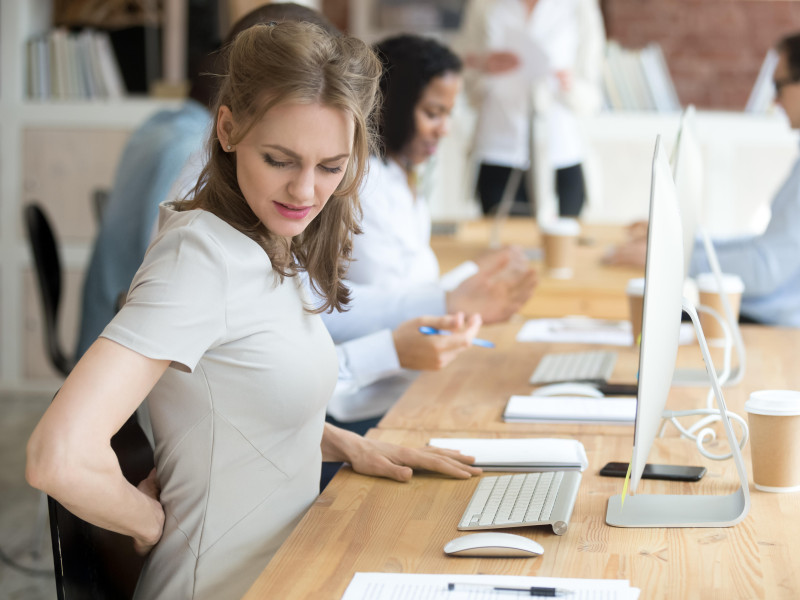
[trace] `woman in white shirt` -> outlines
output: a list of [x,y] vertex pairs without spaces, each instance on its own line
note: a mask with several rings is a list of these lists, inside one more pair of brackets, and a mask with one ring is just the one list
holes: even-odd
[[[479,315],[483,323],[495,323],[506,320],[518,310],[530,296],[536,283],[536,275],[519,249],[509,248],[493,253],[465,267],[467,276],[450,283],[439,279],[439,265],[430,245],[431,218],[428,205],[417,189],[416,170],[435,153],[439,140],[448,132],[450,113],[461,86],[461,61],[452,51],[434,40],[412,35],[401,35],[378,43],[376,50],[383,63],[381,86],[383,101],[378,121],[383,154],[371,156],[368,177],[361,190],[363,217],[361,225],[362,233],[353,239],[353,260],[346,276],[353,292],[353,302],[348,312],[322,315],[327,327],[337,342],[347,337],[378,335],[383,328],[395,328],[404,320],[421,315]],[[356,431],[373,424],[400,397],[417,373],[396,368],[392,375],[367,386],[339,390],[329,408],[329,415]],[[370,355],[374,361],[390,356],[391,348],[382,351],[375,338]],[[467,323],[475,323],[474,317],[467,317]]]
[[[585,149],[578,117],[599,110],[602,99],[600,84],[605,37],[601,14],[596,0],[472,0],[467,6],[457,47],[468,67],[468,88],[470,99],[479,112],[475,143],[476,160],[480,163],[477,186],[484,212],[489,213],[497,207],[512,169],[527,171],[532,165],[531,115],[540,114],[542,129],[534,133],[546,142],[536,147],[545,148],[548,155],[544,160],[551,170],[560,216],[578,216],[584,203],[585,188],[582,164],[585,158]],[[517,199],[520,203],[529,201],[525,183],[518,188]]]
[[[317,312],[346,306],[349,293],[343,282],[351,236],[357,229],[357,193],[371,143],[368,117],[373,107],[380,63],[360,40],[332,37],[312,24],[288,22],[270,26],[255,26],[239,35],[230,50],[209,145],[210,158],[191,200],[161,206],[160,231],[135,278],[124,307],[77,364],[34,431],[28,445],[27,479],[85,521],[132,537],[139,552],[150,553],[136,589],[136,598],[240,598],[317,495],[321,460],[346,460],[359,472],[406,481],[416,466],[464,478],[479,472],[462,456],[376,443],[324,423],[325,407],[336,380],[336,354]],[[124,478],[109,440],[146,397],[154,432],[156,469],[137,486]],[[313,307],[297,274],[305,271],[323,306]]]

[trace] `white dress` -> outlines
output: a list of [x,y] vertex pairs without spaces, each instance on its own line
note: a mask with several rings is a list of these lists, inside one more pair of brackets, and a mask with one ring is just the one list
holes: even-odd
[[257,244],[215,216],[205,211],[178,212],[162,205],[159,232],[133,282],[126,304],[102,335],[150,358],[169,359],[173,362],[147,398],[155,442],[155,458],[166,520],[163,537],[148,558],[136,592],[136,599],[218,599],[241,598],[318,494],[321,460],[320,446],[326,405],[336,382],[336,356],[331,339],[318,316],[304,311],[303,285],[294,277],[281,282],[271,268],[267,255]]

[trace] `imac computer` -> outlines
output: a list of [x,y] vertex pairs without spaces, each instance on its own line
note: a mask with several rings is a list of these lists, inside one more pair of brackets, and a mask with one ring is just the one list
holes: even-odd
[[[710,266],[718,288],[723,290],[722,275],[713,246],[707,233],[701,225],[700,211],[703,203],[704,185],[703,179],[704,169],[702,154],[696,132],[694,107],[689,105],[682,114],[678,133],[671,160],[672,171],[680,209],[682,230],[684,266],[684,276],[688,277],[690,264],[696,237],[699,235],[703,241]],[[733,370],[730,366],[730,344],[726,344],[726,348],[723,368],[717,373],[722,385],[732,385],[740,382],[744,374],[746,358],[744,345],[738,323],[730,304],[727,294],[720,293],[724,315],[720,316],[707,307],[698,307],[699,311],[709,312],[716,318],[722,321],[722,326],[730,334],[730,340],[738,358],[738,364]],[[690,386],[707,385],[707,377],[704,369],[683,368],[676,370],[672,383],[677,386]]]
[[[630,496],[623,500],[621,495],[612,496],[608,502],[606,521],[609,525],[623,527],[715,527],[730,526],[742,520],[749,511],[750,501],[747,477],[739,446],[729,419],[721,389],[695,309],[682,295],[685,270],[682,245],[681,218],[676,189],[666,155],[657,137],[652,167],[643,313],[643,325],[639,361],[639,383],[631,469]],[[644,467],[661,423],[675,368],[682,310],[686,311],[692,319],[717,403],[722,424],[730,446],[740,482],[740,487],[731,494],[721,496],[636,494]]]

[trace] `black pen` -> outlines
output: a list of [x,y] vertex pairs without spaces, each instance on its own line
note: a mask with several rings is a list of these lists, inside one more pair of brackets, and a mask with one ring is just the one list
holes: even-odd
[[524,592],[531,596],[548,597],[559,597],[574,593],[572,591],[564,589],[547,587],[509,587],[478,583],[448,583],[448,591],[476,589],[474,588],[485,589],[501,592]]

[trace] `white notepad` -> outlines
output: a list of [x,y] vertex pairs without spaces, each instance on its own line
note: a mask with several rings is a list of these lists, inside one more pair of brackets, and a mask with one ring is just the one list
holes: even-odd
[[491,439],[459,438],[439,438],[428,441],[430,446],[457,450],[476,459],[475,464],[486,471],[522,471],[527,472],[561,470],[584,470],[589,466],[584,447],[578,440],[553,438]]
[[530,422],[630,425],[634,424],[636,413],[636,397],[614,397],[596,398],[561,396],[550,397],[542,396],[512,396],[508,401],[503,417],[506,422]]

